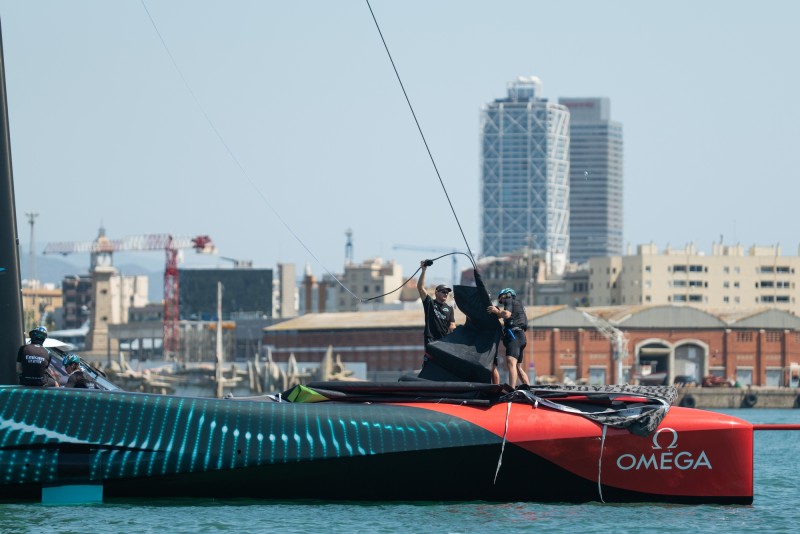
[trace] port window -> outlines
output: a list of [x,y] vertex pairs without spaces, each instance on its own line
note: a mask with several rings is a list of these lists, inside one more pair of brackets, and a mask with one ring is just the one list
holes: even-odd
[[766,386],[771,387],[782,387],[781,381],[783,373],[781,368],[766,368]]
[[737,367],[736,372],[736,381],[742,386],[749,386],[753,385],[753,367]]

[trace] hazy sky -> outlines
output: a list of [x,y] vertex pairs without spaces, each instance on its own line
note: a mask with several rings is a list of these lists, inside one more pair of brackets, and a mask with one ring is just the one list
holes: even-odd
[[[0,1],[9,104],[19,234],[26,254],[30,235],[24,213],[40,212],[35,231],[38,248],[52,241],[93,239],[102,222],[111,238],[150,233],[210,234],[222,255],[269,267],[281,262],[309,263],[319,276],[324,268],[293,238],[293,231],[329,271],[342,270],[346,229],[353,228],[355,261],[378,256],[398,259],[408,277],[427,253],[394,250],[395,244],[466,248],[385,53],[365,1],[145,1],[190,88],[224,141],[220,141],[171,62],[140,0]],[[372,0],[372,5],[472,249],[479,252],[479,114],[481,105],[505,94],[507,83],[522,74],[541,77],[546,98],[606,96],[611,100],[612,118],[623,123],[625,148],[625,243],[680,247],[692,241],[705,252],[722,236],[727,244],[782,244],[784,254],[798,254],[797,214],[800,125],[798,70],[800,3],[740,1],[400,1]],[[432,267],[429,278],[450,279],[450,261]],[[186,254],[187,265],[227,263]],[[139,254],[142,262],[163,263],[162,254]],[[292,227],[287,230],[270,206]]]

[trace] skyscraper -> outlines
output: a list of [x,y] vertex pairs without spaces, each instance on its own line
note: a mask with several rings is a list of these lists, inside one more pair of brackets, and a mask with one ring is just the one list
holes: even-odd
[[579,263],[585,262],[594,257],[621,256],[623,249],[623,133],[621,124],[610,119],[610,102],[608,98],[560,98],[559,102],[570,110],[570,260]]
[[481,111],[482,170],[481,175],[481,239],[483,256],[493,256],[506,254],[528,247],[565,259],[569,251],[569,113],[567,108],[541,97],[542,84],[538,77],[520,77],[508,85],[508,96],[486,104]]

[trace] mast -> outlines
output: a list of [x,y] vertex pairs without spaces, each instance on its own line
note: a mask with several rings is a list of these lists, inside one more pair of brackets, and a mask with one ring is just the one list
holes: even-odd
[[19,347],[24,341],[23,325],[22,321],[23,311],[21,293],[19,245],[17,229],[8,114],[4,58],[2,42],[2,30],[0,26],[0,384],[6,385],[19,383],[16,372],[16,354]]

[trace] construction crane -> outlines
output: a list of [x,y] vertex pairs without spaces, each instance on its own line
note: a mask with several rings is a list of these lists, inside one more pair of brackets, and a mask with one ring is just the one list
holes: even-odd
[[583,310],[584,317],[593,324],[593,326],[611,342],[612,352],[612,358],[616,363],[616,377],[619,382],[622,378],[622,360],[628,356],[628,339],[625,333],[615,327],[604,319],[592,315]]
[[232,263],[234,269],[244,269],[253,267],[253,260],[241,260],[229,257],[219,256],[220,259],[228,261]]
[[458,253],[462,252],[454,248],[438,247],[428,247],[408,245],[394,245],[392,249],[399,250],[403,250],[427,252],[440,253],[455,253],[451,255],[452,267],[452,285],[456,285],[458,281]]
[[206,235],[191,237],[174,237],[168,234],[149,234],[129,236],[114,241],[105,237],[105,230],[101,228],[99,237],[95,241],[75,242],[55,242],[47,244],[43,254],[51,254],[92,253],[94,266],[97,257],[103,257],[107,265],[111,265],[111,256],[112,252],[164,250],[166,255],[166,262],[164,274],[164,331],[163,348],[165,356],[177,356],[180,347],[178,326],[179,314],[179,295],[178,254],[181,249],[194,249],[199,253],[214,253],[216,250],[210,237]]

